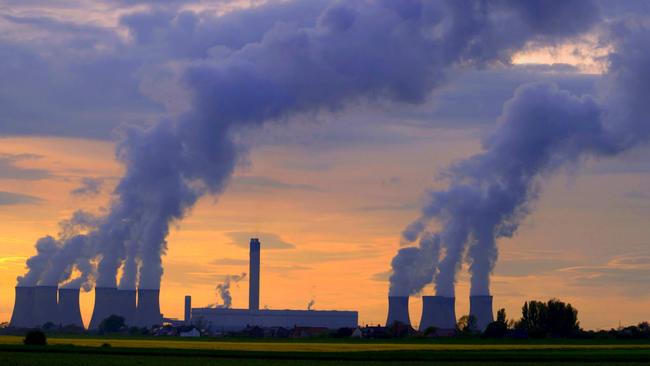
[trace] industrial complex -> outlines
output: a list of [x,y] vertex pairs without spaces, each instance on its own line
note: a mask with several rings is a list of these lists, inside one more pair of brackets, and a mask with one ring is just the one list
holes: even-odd
[[318,327],[334,329],[339,328],[353,328],[358,326],[358,311],[288,310],[279,310],[259,309],[260,289],[260,254],[261,246],[258,239],[254,238],[250,240],[249,285],[249,309],[235,309],[206,307],[202,308],[191,308],[191,298],[186,297],[185,306],[185,323],[201,323],[214,331],[234,331],[243,329],[250,326],[291,328],[296,327]]
[[[358,311],[290,310],[280,310],[260,309],[260,273],[261,243],[256,237],[250,241],[249,282],[249,305],[247,309],[237,309],[214,307],[192,307],[191,296],[185,296],[185,307],[183,324],[190,325],[201,324],[204,328],[218,332],[236,331],[251,327],[281,327],[285,328],[304,327],[313,327],[334,329],[341,328],[354,328],[358,326]],[[40,286],[19,286],[15,288],[16,298],[10,325],[19,328],[39,327],[47,323],[56,325],[84,327],[79,306],[79,289]],[[112,287],[96,287],[95,292],[95,301],[92,315],[88,329],[97,330],[102,321],[111,315],[123,316],[127,325],[149,328],[164,323],[160,309],[158,289],[125,290]],[[432,327],[441,330],[452,330],[456,328],[455,297],[423,296],[422,316],[419,325],[420,332]],[[470,315],[475,316],[477,329],[484,330],[493,319],[492,296],[470,296]],[[386,327],[397,322],[411,326],[408,296],[389,296]]]

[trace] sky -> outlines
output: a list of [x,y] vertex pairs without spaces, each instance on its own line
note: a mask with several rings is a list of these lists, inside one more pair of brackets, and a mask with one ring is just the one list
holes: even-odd
[[[621,18],[650,16],[650,5],[642,1],[595,2],[603,18],[583,31],[546,42],[533,38],[503,48],[509,52],[468,66],[461,62],[444,66],[444,76],[416,97],[408,91],[393,97],[380,97],[349,87],[321,107],[310,109],[316,98],[297,105],[298,113],[288,113],[238,127],[235,139],[243,147],[229,179],[210,186],[210,174],[198,177],[209,187],[170,225],[166,254],[162,256],[161,310],[166,317],[182,317],[184,295],[192,295],[194,307],[220,302],[215,288],[228,276],[248,272],[248,237],[259,237],[262,244],[261,306],[273,309],[305,309],[313,299],[315,309],[359,310],[360,324],[385,323],[391,261],[403,243],[402,231],[419,216],[432,191],[444,190],[451,184],[443,176],[449,166],[484,150],[484,142],[499,126],[504,105],[524,83],[551,82],[577,96],[599,93],[608,70],[605,59],[612,46],[602,41],[605,27]],[[60,223],[80,209],[102,216],[111,213],[123,175],[129,176],[130,150],[120,150],[133,128],[146,131],[163,121],[184,121],[196,108],[196,91],[219,90],[207,96],[237,104],[238,87],[203,86],[212,69],[238,56],[253,64],[267,57],[266,44],[292,30],[312,27],[333,2],[197,1],[0,1],[0,321],[10,321],[17,277],[26,273],[25,261],[35,253],[34,243],[43,236],[61,233]],[[650,148],[641,143],[618,154],[589,157],[568,164],[541,181],[539,195],[514,235],[497,239],[499,256],[490,279],[495,309],[505,308],[510,318],[518,318],[524,300],[558,298],[577,307],[582,327],[600,330],[648,320],[650,261]],[[470,275],[464,262],[455,283],[457,315],[469,312]],[[247,307],[248,284],[246,279],[232,286],[234,308]],[[419,296],[435,294],[430,283],[411,299],[411,320],[418,324],[421,305]],[[375,58],[408,59],[409,53],[355,55],[369,70]],[[81,295],[81,309],[86,324],[92,315],[93,291]],[[273,63],[263,70],[302,76],[296,69],[286,70]],[[312,85],[316,94],[330,92],[323,77]],[[415,79],[427,79],[439,69],[426,66]],[[215,138],[215,144],[230,142]]]

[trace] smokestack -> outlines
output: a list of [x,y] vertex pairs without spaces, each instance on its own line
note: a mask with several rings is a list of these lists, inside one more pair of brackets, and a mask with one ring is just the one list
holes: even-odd
[[60,324],[58,311],[57,292],[57,286],[39,286],[41,285],[35,287],[34,294],[34,301],[33,314],[34,324],[36,327],[40,327],[47,323],[52,323],[56,325]]
[[438,329],[455,329],[456,324],[455,307],[455,297],[433,296],[423,296],[423,309],[420,323],[419,330],[423,331],[430,327],[434,327]]
[[136,320],[137,326],[142,327],[150,328],[156,325],[162,325],[162,315],[160,311],[159,298],[160,289],[138,289],[137,293],[138,299],[137,303]]
[[260,244],[259,239],[253,237],[250,241],[250,252],[249,271],[250,275],[249,284],[249,310],[259,310],[259,302],[260,280]]
[[185,299],[184,316],[184,320],[185,324],[189,325],[191,321],[191,296],[187,295],[186,294]]
[[70,288],[60,288],[59,293],[58,310],[60,318],[60,322],[62,326],[73,325],[82,328],[84,327],[80,311],[79,299],[80,289]]
[[33,310],[34,308],[34,295],[35,287],[31,286],[15,286],[15,301],[12,316],[10,322],[10,326],[18,328],[29,328],[34,326]]
[[88,329],[97,329],[103,320],[111,315],[116,314],[119,310],[118,303],[116,298],[117,294],[117,288],[113,287],[95,287],[95,300],[93,312]]
[[483,296],[470,296],[470,315],[473,315],[476,319],[477,330],[483,331],[486,329],[488,324],[494,321],[492,309],[492,303],[493,297],[488,295]]
[[409,325],[411,324],[410,321],[408,304],[409,298],[408,296],[388,296],[389,304],[388,315],[387,319],[386,326],[389,326],[396,322],[398,322]]
[[127,290],[117,289],[116,296],[119,307],[115,310],[117,315],[124,317],[126,325],[130,326],[135,325],[136,319],[136,290]]

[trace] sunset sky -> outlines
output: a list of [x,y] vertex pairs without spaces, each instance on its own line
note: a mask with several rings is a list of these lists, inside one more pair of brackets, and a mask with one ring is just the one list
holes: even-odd
[[[358,310],[360,324],[385,323],[391,259],[400,247],[400,232],[418,216],[428,190],[445,188],[448,183],[441,175],[450,164],[480,152],[482,139],[494,130],[503,106],[520,84],[548,80],[577,95],[595,93],[606,69],[602,59],[610,49],[600,42],[597,28],[554,46],[530,44],[514,53],[510,63],[496,62],[476,68],[457,67],[446,71],[445,83],[431,92],[423,103],[355,101],[343,109],[298,115],[281,122],[240,130],[238,136],[249,148],[222,195],[204,195],[184,220],[172,224],[161,287],[161,310],[166,317],[182,317],[184,295],[192,295],[194,307],[219,303],[215,288],[227,276],[248,271],[248,237],[259,237],[262,244],[261,305],[273,309],[305,309],[312,299],[316,309]],[[233,14],[260,11],[259,28],[282,16],[266,1],[172,1],[163,7],[146,1],[38,1],[0,0],[0,321],[10,321],[17,275],[21,275],[39,237],[58,234],[60,222],[79,209],[102,215],[110,205],[111,194],[125,169],[114,157],[123,124],[148,126],[160,119],[175,119],[187,109],[187,94],[172,71],[194,56],[177,50],[202,43],[206,36],[200,33],[164,35],[165,24],[150,22],[155,29],[138,41],[128,20],[143,14],[171,14],[177,21],[185,11],[217,24],[206,30],[231,41],[227,48],[258,40],[233,20]],[[650,320],[650,149],[641,145],[617,156],[572,165],[543,180],[540,198],[512,238],[498,240],[499,254],[491,285],[495,309],[505,307],[510,318],[519,318],[521,306],[525,300],[558,298],[577,307],[582,327],[598,329]],[[650,13],[649,3],[630,1],[611,6],[606,0],[600,3],[604,19],[614,19],[630,13]],[[460,316],[469,312],[469,287],[467,269],[461,269],[456,289],[456,313]],[[233,287],[233,307],[247,307],[248,285],[246,279]],[[82,294],[82,313],[86,323],[91,319],[93,292]],[[320,7],[303,5],[301,23],[314,22]],[[411,320],[418,324],[422,301],[411,298]],[[216,46],[206,53],[226,52]],[[432,284],[422,294],[433,295]]]

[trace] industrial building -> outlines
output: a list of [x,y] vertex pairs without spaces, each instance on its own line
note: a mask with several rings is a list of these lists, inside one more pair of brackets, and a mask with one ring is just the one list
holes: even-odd
[[[432,327],[444,331],[454,330],[456,326],[455,301],[455,297],[433,296],[422,296],[423,303],[422,314],[418,330],[423,331]],[[492,305],[492,296],[487,295],[483,296],[470,296],[470,315],[475,317],[476,321],[476,329],[480,331],[484,331],[489,323],[494,321]],[[408,325],[411,325],[408,306],[409,300],[409,296],[389,296],[388,301],[389,305],[386,326],[389,326],[397,322]]]
[[301,327],[318,327],[334,329],[341,328],[353,328],[358,326],[358,312],[354,311],[289,310],[277,310],[259,309],[260,289],[260,241],[254,237],[250,242],[249,283],[249,309],[205,308],[191,308],[191,297],[185,296],[185,322],[195,324],[200,323],[213,331],[235,331],[244,329],[249,326],[268,327],[282,327],[286,328]]

